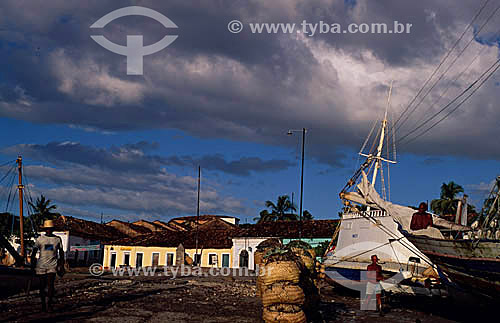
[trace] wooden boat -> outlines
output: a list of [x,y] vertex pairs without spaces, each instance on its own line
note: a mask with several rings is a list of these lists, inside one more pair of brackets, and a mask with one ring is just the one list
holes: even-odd
[[441,239],[406,234],[407,238],[448,276],[452,282],[469,292],[495,298],[500,296],[500,240],[477,240],[461,239],[457,240]]

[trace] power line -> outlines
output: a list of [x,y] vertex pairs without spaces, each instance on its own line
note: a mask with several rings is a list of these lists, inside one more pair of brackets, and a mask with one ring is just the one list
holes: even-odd
[[397,130],[404,124],[423,101],[439,82],[448,72],[451,68],[467,49],[470,45],[475,39],[475,36],[479,34],[489,22],[500,8],[500,4],[490,15],[464,47],[450,64],[447,68],[439,77],[420,100],[416,106],[407,114],[405,118],[401,123],[396,130]]
[[427,119],[418,126],[400,138],[400,141],[402,141],[416,131],[421,128],[428,122],[430,121],[450,106],[468,91],[477,83],[483,78],[483,76],[487,74],[489,70],[490,70],[500,61],[498,60],[493,64],[484,72],[472,83],[457,96],[440,110]]
[[[479,81],[486,73],[494,67],[494,68],[481,82],[475,89],[473,89],[471,93],[466,97],[454,108],[428,128],[416,136],[404,143],[404,145],[407,145],[423,135],[432,129],[438,124],[444,120],[454,112],[465,102],[480,88],[481,88],[484,83],[500,68],[499,59],[484,73],[480,77],[479,79],[475,81],[473,85]],[[449,106],[454,101],[456,101],[457,97],[448,105],[439,112],[439,113]],[[472,87],[471,84],[460,96],[462,95]]]
[[[489,2],[491,0],[486,0],[480,8],[476,13],[459,38],[455,42],[452,47],[451,47],[430,76],[424,83],[423,85],[401,114],[400,115],[394,124],[395,127],[399,122],[403,116],[408,110],[422,92],[427,85],[433,78],[438,71],[465,35],[470,28],[474,22],[479,16]],[[398,127],[396,130],[400,129]]]
[[459,73],[457,75],[454,79],[449,80],[445,89],[440,95],[438,99],[433,102],[429,107],[423,114],[421,118],[416,122],[415,121],[414,127],[416,127],[424,120],[425,116],[428,112],[432,111],[432,109],[446,94],[451,87],[451,85],[455,83],[473,64],[481,55],[487,47],[483,46],[482,46],[481,50],[477,53],[471,62]]

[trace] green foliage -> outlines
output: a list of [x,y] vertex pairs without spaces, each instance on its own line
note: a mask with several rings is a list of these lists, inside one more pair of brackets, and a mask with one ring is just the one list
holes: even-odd
[[260,216],[253,219],[259,223],[263,222],[284,221],[295,221],[298,219],[297,214],[291,213],[296,210],[295,205],[291,203],[288,195],[283,195],[279,196],[276,204],[269,200],[265,202],[266,208],[270,209],[268,210],[266,209],[260,212]]
[[326,252],[329,245],[330,241],[324,241],[320,243],[315,247],[314,248],[315,252],[317,257],[323,257]]
[[61,214],[53,212],[52,211],[58,208],[56,205],[51,205],[52,201],[50,199],[46,199],[44,195],[42,195],[36,199],[35,203],[29,202],[29,204],[32,209],[34,213],[31,216],[34,226],[35,230],[39,231],[38,230],[45,220],[53,219],[54,220]]
[[[13,228],[13,234],[19,236],[19,217],[13,215],[13,214],[7,212],[5,213],[0,213],[0,232],[4,237],[8,237],[11,235],[11,231]],[[14,224],[12,223],[13,221],[14,219]]]
[[304,210],[303,212],[302,219],[307,221],[308,220],[313,220],[313,216],[312,215],[308,210]]
[[285,246],[288,248],[297,248],[306,249],[310,249],[312,248],[311,245],[306,242],[299,240],[292,240]]
[[441,189],[440,199],[435,199],[431,201],[431,209],[435,214],[445,215],[456,214],[457,207],[458,203],[457,196],[459,193],[463,193],[464,191],[463,187],[459,185],[452,181],[451,180],[448,184],[444,183],[442,184]]

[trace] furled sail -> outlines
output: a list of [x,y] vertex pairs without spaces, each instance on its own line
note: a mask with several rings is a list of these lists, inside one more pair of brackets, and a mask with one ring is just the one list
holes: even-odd
[[[370,206],[374,205],[384,210],[393,217],[393,218],[403,229],[411,234],[428,236],[434,238],[443,239],[444,237],[438,229],[434,227],[430,227],[426,229],[414,231],[410,229],[410,223],[415,210],[411,208],[389,202],[382,199],[375,189],[368,180],[365,172],[363,170],[362,175],[362,180],[357,186],[359,192],[350,192],[344,194],[344,198],[354,202]],[[447,221],[432,214],[433,218],[433,225],[439,227],[459,231],[465,231],[470,230],[470,228]]]

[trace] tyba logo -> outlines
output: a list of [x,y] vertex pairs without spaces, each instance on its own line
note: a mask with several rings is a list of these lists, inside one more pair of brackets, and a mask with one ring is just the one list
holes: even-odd
[[[91,35],[91,38],[104,48],[110,51],[127,57],[127,75],[143,75],[143,57],[157,52],[165,48],[177,39],[178,35],[169,35],[165,36],[159,41],[153,44],[147,46],[143,46],[143,35],[127,35],[127,45],[123,46],[110,41],[101,35]],[[177,25],[164,15],[154,10],[148,8],[137,6],[130,6],[124,8],[118,9],[111,12],[102,17],[89,27],[92,28],[103,28],[110,22],[120,17],[136,15],[149,17],[159,22],[166,28],[178,28]]]

